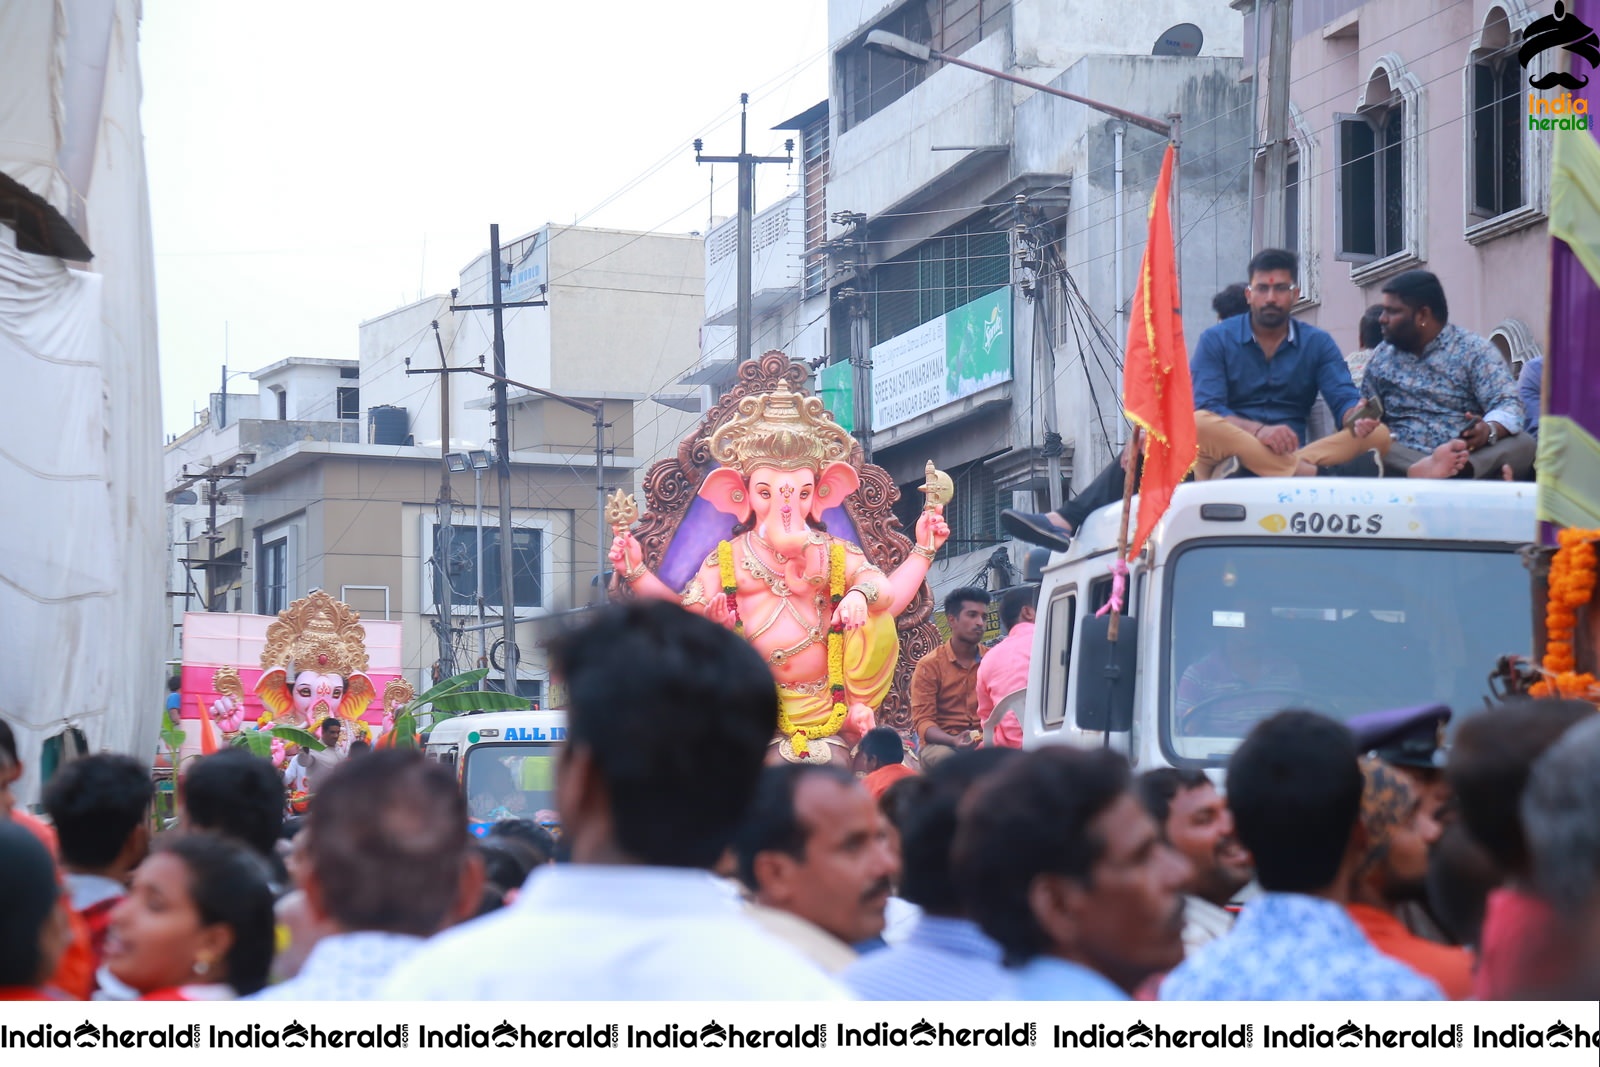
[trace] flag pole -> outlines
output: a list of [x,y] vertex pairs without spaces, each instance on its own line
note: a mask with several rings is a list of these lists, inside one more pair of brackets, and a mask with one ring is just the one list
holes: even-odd
[[[1128,445],[1129,465],[1125,473],[1116,559],[1124,561],[1128,547],[1128,536],[1132,498],[1139,468],[1143,430],[1135,423]],[[1107,640],[1113,643],[1118,640],[1120,619],[1123,612],[1119,609],[1111,612],[1108,627]]]

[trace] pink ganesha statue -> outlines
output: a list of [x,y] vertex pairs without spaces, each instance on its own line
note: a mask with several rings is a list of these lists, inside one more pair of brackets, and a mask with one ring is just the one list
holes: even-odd
[[898,651],[895,617],[918,595],[934,555],[950,535],[942,510],[949,497],[949,477],[929,467],[928,502],[916,525],[916,544],[904,561],[887,576],[853,542],[826,532],[821,516],[856,490],[861,477],[849,460],[853,439],[826,411],[820,398],[798,395],[782,381],[775,390],[741,399],[736,414],[710,433],[710,456],[720,465],[705,476],[697,495],[733,520],[730,531],[682,589],[673,588],[645,566],[642,546],[628,528],[637,512],[630,500],[614,499],[610,515],[616,534],[609,557],[632,595],[673,600],[743,634],[771,665],[780,694],[779,730],[774,743],[783,760],[821,763],[844,758],[875,721],[875,712],[892,686]]
[[[256,723],[261,730],[280,723],[313,732],[330,716],[341,725],[339,747],[343,752],[355,738],[370,739],[370,730],[360,718],[376,694],[367,670],[366,634],[358,613],[320,589],[290,604],[269,627],[260,661],[263,671],[254,690],[266,710]],[[223,696],[211,706],[211,714],[226,735],[236,733],[242,724],[245,694],[237,670],[224,666],[214,674],[214,688]],[[409,700],[409,685],[398,682],[407,692],[385,693],[385,704]]]

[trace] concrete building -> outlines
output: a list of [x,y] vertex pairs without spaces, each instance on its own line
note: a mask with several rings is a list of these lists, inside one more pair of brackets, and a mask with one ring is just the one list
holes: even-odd
[[[959,584],[1009,585],[1011,559],[997,522],[1003,507],[1043,510],[1068,488],[1083,486],[1117,451],[1121,429],[1118,370],[1146,227],[1146,214],[1167,138],[1085,106],[950,64],[915,64],[867,47],[869,33],[882,29],[988,68],[1037,81],[1162,121],[1177,112],[1182,146],[1179,195],[1183,293],[1190,343],[1209,323],[1211,294],[1240,275],[1246,258],[1250,85],[1243,75],[1241,25],[1225,7],[1193,0],[1147,8],[1104,2],[961,0],[889,5],[831,0],[833,82],[827,208],[835,263],[851,262],[853,299],[835,299],[825,383],[850,380],[871,416],[865,439],[902,488],[902,519],[909,528],[917,514],[924,463],[930,458],[956,478],[951,541],[929,576],[936,596]],[[871,364],[870,376],[840,368],[851,357]]]
[[[1543,53],[1524,71],[1516,55],[1528,26],[1555,7],[1551,0],[1473,0],[1423,12],[1404,0],[1302,0],[1294,9],[1290,71],[1290,159],[1282,228],[1302,260],[1302,299],[1296,314],[1330,331],[1346,350],[1354,350],[1359,315],[1378,298],[1383,281],[1406,269],[1424,267],[1441,277],[1453,322],[1493,339],[1515,368],[1546,345],[1549,294],[1548,203],[1552,132],[1529,129],[1529,98],[1557,100],[1562,90],[1532,90],[1528,80],[1567,61],[1559,48]],[[1261,121],[1265,123],[1270,4],[1233,0],[1244,19],[1248,63],[1261,77]],[[1258,161],[1254,222],[1257,235],[1265,223],[1264,163]],[[1262,45],[1258,58],[1254,42],[1258,20]]]
[[[446,561],[439,552],[441,453],[484,453],[493,435],[488,379],[471,374],[407,374],[437,368],[492,367],[490,313],[449,308],[488,300],[489,256],[467,265],[456,292],[419,301],[360,324],[359,360],[287,359],[252,374],[261,393],[226,395],[215,395],[196,427],[167,445],[169,501],[187,488],[195,499],[171,505],[175,558],[171,589],[176,628],[185,606],[199,611],[209,589],[215,608],[273,614],[315,588],[326,589],[370,618],[403,622],[403,669],[420,691],[437,672],[467,670],[483,660],[500,637],[499,496],[495,469],[468,469],[451,477],[451,546]],[[702,294],[699,239],[550,226],[505,245],[508,303],[546,296],[550,304],[505,312],[507,378],[605,407],[604,485],[633,487],[638,470],[675,445],[698,409],[698,396],[665,387],[695,365]],[[599,536],[593,418],[519,387],[513,389],[510,421],[513,589],[517,618],[529,620],[591,602],[607,536]],[[523,695],[544,699],[548,675],[530,622],[516,628],[522,664],[515,685]],[[455,625],[448,656],[442,658],[437,627],[448,572]],[[197,474],[216,475],[216,563],[209,542],[213,480]],[[444,389],[449,388],[449,448],[441,448]],[[492,679],[505,686],[502,655],[487,655]]]

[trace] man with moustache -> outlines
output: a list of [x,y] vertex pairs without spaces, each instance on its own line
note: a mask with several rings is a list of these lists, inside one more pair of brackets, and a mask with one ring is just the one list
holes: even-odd
[[885,911],[900,864],[888,837],[888,825],[868,791],[845,768],[824,764],[783,764],[764,768],[755,798],[733,842],[740,879],[753,898],[752,917],[771,934],[786,942],[831,975],[842,971],[856,959],[855,946],[879,937],[885,926]]
[[[1292,252],[1269,248],[1254,256],[1248,266],[1250,315],[1217,324],[1202,334],[1191,361],[1199,450],[1196,479],[1228,476],[1242,466],[1258,476],[1380,476],[1380,460],[1390,443],[1388,430],[1365,412],[1343,355],[1329,333],[1294,319],[1289,312],[1298,298],[1297,260]],[[1307,444],[1307,419],[1319,392],[1338,416],[1342,430]],[[1449,449],[1415,465],[1415,477],[1449,477],[1460,469],[1459,449]]]
[[1440,827],[1424,794],[1402,772],[1369,755],[1361,760],[1364,783],[1361,805],[1361,821],[1366,837],[1364,852],[1350,883],[1348,913],[1378,950],[1433,980],[1450,999],[1466,999],[1471,993],[1472,956],[1468,950],[1427,940],[1410,933],[1397,912],[1403,903],[1425,899],[1430,849],[1440,836]]
[[1429,271],[1411,269],[1392,278],[1382,286],[1380,322],[1385,342],[1375,351],[1362,381],[1362,394],[1380,400],[1394,443],[1385,456],[1386,469],[1399,472],[1430,456],[1436,448],[1459,441],[1467,450],[1467,468],[1460,477],[1501,478],[1504,466],[1521,478],[1531,472],[1537,442],[1524,432],[1525,413],[1517,385],[1500,353],[1488,340],[1449,322],[1448,305],[1440,279]]
[[[1364,404],[1345,357],[1329,333],[1290,316],[1298,297],[1297,256],[1280,248],[1259,251],[1248,263],[1247,314],[1224,319],[1202,333],[1190,360],[1199,449],[1194,475],[1197,480],[1230,476],[1243,468],[1259,476],[1380,476],[1382,469],[1378,458],[1390,449],[1389,431],[1374,418],[1355,418]],[[1001,527],[1012,537],[1056,551],[1066,551],[1076,530],[1095,509],[1121,500],[1128,470],[1140,468],[1131,446],[1058,512],[1037,514],[1008,509],[1001,512]],[[1410,477],[1446,478],[1455,476],[1467,463],[1467,442],[1452,440],[1441,444],[1404,471]],[[1318,440],[1309,440],[1307,424],[1319,394],[1340,417],[1341,429]]]
[[1012,758],[963,797],[952,852],[952,870],[965,910],[1016,966],[1013,986],[1001,999],[1034,1000],[1123,1000],[1149,978],[1182,961],[1183,900],[1180,889],[1190,875],[1190,864],[1165,842],[1133,791],[1127,762],[1116,752],[1048,746]]
[[1236,837],[1231,813],[1204,771],[1162,767],[1142,774],[1136,782],[1140,799],[1158,827],[1165,842],[1189,860],[1193,873],[1184,885],[1185,911],[1183,941],[1187,955],[1228,932],[1235,920],[1228,906],[1254,875],[1253,861]]

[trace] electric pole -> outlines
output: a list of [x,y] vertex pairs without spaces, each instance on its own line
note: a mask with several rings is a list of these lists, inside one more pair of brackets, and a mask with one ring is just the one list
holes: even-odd
[[1265,248],[1286,248],[1285,205],[1288,150],[1287,130],[1290,95],[1290,55],[1292,47],[1292,0],[1272,0],[1268,68],[1268,90],[1262,243]]
[[740,152],[734,156],[708,156],[702,154],[703,141],[697,138],[694,142],[697,163],[727,162],[736,164],[738,177],[737,346],[736,364],[752,357],[752,234],[754,203],[754,181],[755,165],[763,163],[793,163],[793,138],[785,141],[786,157],[762,157],[749,154],[747,143],[747,115],[748,93],[741,93]]
[[[440,677],[451,677],[454,673],[454,652],[452,638],[452,610],[453,592],[451,568],[453,557],[453,503],[448,455],[450,450],[450,374],[440,373],[441,474],[437,503],[438,513],[434,551],[435,574],[440,580],[437,623]],[[431,323],[439,354],[441,372],[449,369],[442,343],[437,320]]]
[[[490,224],[490,304],[451,305],[451,311],[492,310],[494,367],[492,378],[497,481],[499,504],[502,636],[506,659],[504,664],[506,692],[515,694],[519,654],[516,643],[510,473],[511,440],[508,407],[503,311],[508,308],[549,306],[545,299],[509,302],[503,300],[504,263],[501,258],[498,224]],[[446,375],[456,372],[483,374],[480,368],[448,368],[435,372]]]

